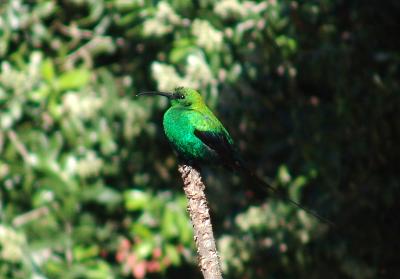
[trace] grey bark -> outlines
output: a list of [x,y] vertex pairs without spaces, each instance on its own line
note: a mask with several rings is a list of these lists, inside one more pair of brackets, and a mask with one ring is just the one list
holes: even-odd
[[199,257],[199,265],[205,279],[222,279],[222,276],[219,257],[217,251],[210,218],[206,197],[204,192],[205,188],[199,171],[191,166],[185,165],[180,165],[178,170],[181,173],[184,184],[184,189],[188,202],[188,210],[194,230],[194,239],[196,244],[198,257]]

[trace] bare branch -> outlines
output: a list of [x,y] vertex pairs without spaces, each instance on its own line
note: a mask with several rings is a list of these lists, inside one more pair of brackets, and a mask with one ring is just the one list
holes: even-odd
[[192,167],[187,165],[180,165],[178,169],[182,176],[184,183],[184,189],[188,202],[188,210],[194,230],[194,238],[196,245],[199,258],[199,265],[205,279],[222,279],[222,276],[219,259],[213,234],[211,222],[206,197],[204,192],[205,186],[202,181],[199,171]]
[[53,202],[54,203],[51,203],[47,206],[43,206],[30,211],[25,213],[18,216],[13,219],[12,223],[14,227],[19,227],[25,225],[25,224],[42,218],[48,215],[49,214],[51,209],[55,210],[59,210],[59,206],[57,203]]
[[18,152],[24,160],[28,163],[30,162],[30,157],[29,153],[27,149],[24,145],[20,140],[18,136],[14,131],[10,130],[8,133],[8,136],[12,143],[15,147]]
[[14,218],[12,223],[14,227],[19,227],[27,223],[41,218],[49,214],[49,209],[47,206],[43,206],[18,216]]

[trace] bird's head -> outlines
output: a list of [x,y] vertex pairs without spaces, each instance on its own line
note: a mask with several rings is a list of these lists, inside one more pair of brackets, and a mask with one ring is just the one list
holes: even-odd
[[171,102],[171,105],[174,106],[191,107],[189,106],[201,105],[204,103],[202,98],[200,94],[196,90],[188,88],[180,87],[176,87],[173,92],[143,92],[138,94],[137,96],[146,95],[159,95],[163,96],[168,97]]

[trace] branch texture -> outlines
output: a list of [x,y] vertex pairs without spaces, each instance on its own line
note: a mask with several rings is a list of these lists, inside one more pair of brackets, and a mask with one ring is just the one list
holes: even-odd
[[194,237],[199,258],[199,265],[205,279],[217,279],[222,277],[219,259],[213,234],[211,222],[206,197],[204,192],[205,186],[202,181],[199,171],[192,167],[187,165],[180,165],[178,169],[182,176],[184,184],[184,189],[188,202],[188,210],[194,230]]

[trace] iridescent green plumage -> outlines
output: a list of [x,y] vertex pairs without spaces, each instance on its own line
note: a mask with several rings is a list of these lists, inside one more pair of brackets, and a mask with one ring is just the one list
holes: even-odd
[[184,159],[190,161],[229,163],[230,162],[222,162],[223,158],[222,154],[218,154],[218,150],[212,144],[212,140],[216,141],[220,140],[222,144],[228,145],[227,152],[232,152],[231,156],[234,157],[233,140],[222,124],[205,104],[202,98],[198,92],[192,89],[186,89],[180,88],[175,91],[175,94],[180,94],[185,97],[171,100],[171,106],[164,115],[163,125],[165,133],[171,143],[180,156]]
[[171,106],[164,115],[163,123],[165,134],[181,159],[192,164],[203,163],[217,163],[222,164],[231,169],[237,170],[253,180],[256,184],[260,186],[265,190],[269,190],[277,194],[282,198],[288,201],[323,221],[332,224],[330,221],[307,209],[298,203],[278,193],[276,189],[258,177],[248,168],[244,164],[234,147],[234,143],[231,137],[222,124],[206,105],[198,92],[192,89],[186,88],[176,88],[173,93],[159,92],[145,92],[138,95],[162,95],[168,97],[171,102]]

